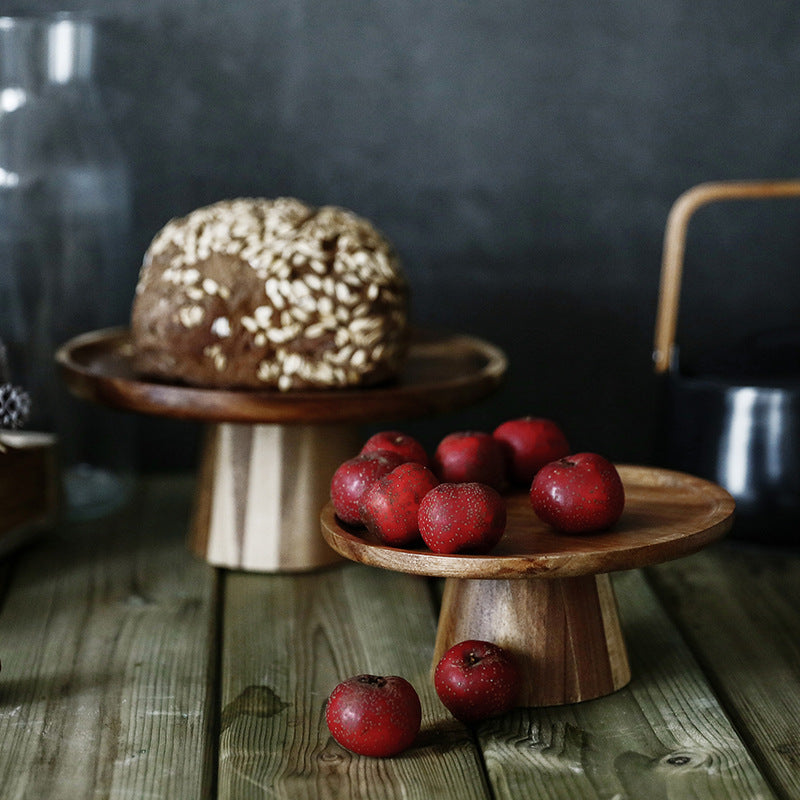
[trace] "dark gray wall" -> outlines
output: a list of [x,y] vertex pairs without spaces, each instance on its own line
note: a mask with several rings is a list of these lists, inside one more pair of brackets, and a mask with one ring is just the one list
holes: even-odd
[[[490,427],[504,417],[531,412],[559,419],[578,448],[599,450],[621,460],[649,460],[658,404],[650,357],[664,224],[671,204],[684,189],[709,179],[794,177],[800,157],[800,14],[789,0],[638,0],[634,2],[450,2],[291,0],[90,0],[84,3],[27,2],[28,9],[93,7],[105,20],[100,74],[110,113],[134,172],[137,255],[167,219],[226,196],[291,194],[311,202],[342,204],[372,219],[397,243],[413,286],[415,320],[485,336],[505,349],[512,363],[503,391],[482,405],[427,426],[406,426],[430,440],[454,427]],[[708,209],[698,216],[690,241],[680,336],[691,350],[726,344],[750,328],[790,322],[797,316],[800,294],[798,205],[784,203]],[[169,423],[145,434],[148,451],[162,438],[184,440],[183,423]]]

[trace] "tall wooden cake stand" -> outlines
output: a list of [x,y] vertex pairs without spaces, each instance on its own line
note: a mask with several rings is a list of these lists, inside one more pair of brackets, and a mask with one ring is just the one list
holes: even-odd
[[341,558],[326,544],[319,531],[319,511],[329,499],[330,480],[339,463],[357,454],[362,444],[358,426],[368,422],[405,419],[443,413],[474,403],[497,388],[508,364],[501,350],[479,339],[457,334],[415,334],[404,371],[397,382],[370,389],[293,392],[213,390],[140,380],[132,366],[130,334],[124,329],[105,329],[74,338],[57,351],[56,358],[67,386],[78,397],[123,410],[206,423],[206,434],[189,542],[190,549],[216,566],[254,571],[289,571],[314,569]]
[[329,502],[320,514],[324,538],[343,556],[362,563],[403,572],[446,579],[433,660],[434,666],[449,647],[468,638],[492,641],[516,654],[525,677],[520,705],[537,707],[577,702],[608,694],[624,686],[631,679],[627,653],[617,614],[616,601],[608,573],[655,564],[692,553],[724,535],[731,526],[734,502],[729,493],[714,484],[682,473],[634,466],[619,466],[626,493],[626,506],[621,520],[608,532],[583,536],[558,534],[536,517],[525,494],[508,495],[508,522],[505,535],[489,555],[436,555],[420,545],[420,549],[398,549],[382,545],[363,530],[340,524]]

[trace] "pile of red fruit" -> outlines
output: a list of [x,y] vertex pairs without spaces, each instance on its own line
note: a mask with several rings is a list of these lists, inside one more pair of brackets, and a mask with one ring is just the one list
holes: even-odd
[[598,453],[572,453],[566,437],[556,423],[545,418],[525,417],[502,422],[492,433],[469,431],[450,433],[440,441],[431,459],[417,439],[397,431],[382,431],[369,438],[358,455],[341,464],[331,480],[331,499],[338,518],[348,525],[364,526],[378,539],[388,546],[407,547],[422,540],[433,553],[487,553],[497,544],[506,529],[506,492],[524,488],[529,492],[531,506],[539,519],[564,533],[589,533],[608,529],[620,518],[624,505],[624,488],[614,465]]
[[[572,453],[567,439],[556,423],[544,418],[525,417],[504,422],[491,433],[471,431],[451,433],[440,441],[431,459],[419,441],[398,431],[383,431],[369,438],[358,455],[341,464],[331,480],[331,498],[337,517],[347,525],[364,526],[383,544],[401,548],[423,542],[434,553],[488,553],[504,535],[506,524],[506,499],[508,491],[528,491],[533,512],[545,523],[564,533],[590,533],[610,528],[620,518],[624,505],[624,488],[613,463],[595,453]],[[421,705],[415,688],[400,676],[358,675],[339,684],[330,695],[326,709],[326,723],[337,742],[354,752],[372,756],[393,756],[413,744],[421,724]],[[434,684],[440,700],[457,719],[472,723],[509,710],[515,706],[522,679],[514,656],[495,643],[471,640],[453,645],[440,660],[434,672]]]

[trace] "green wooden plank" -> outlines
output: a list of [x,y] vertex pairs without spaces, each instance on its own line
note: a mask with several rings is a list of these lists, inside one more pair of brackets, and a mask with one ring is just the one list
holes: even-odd
[[640,572],[634,571],[613,576],[633,672],[631,684],[614,694],[588,702],[561,707],[521,710],[483,724],[478,732],[495,798],[537,798],[583,800],[674,800],[714,798],[758,800],[774,797],[720,705],[687,647],[650,590]]
[[[251,575],[236,573],[226,576],[219,782],[220,798],[371,798],[486,798],[485,780],[478,753],[467,730],[450,718],[436,696],[429,676],[435,633],[435,616],[426,580],[350,563],[308,575]],[[360,673],[397,674],[409,680],[419,692],[423,708],[422,730],[414,747],[391,759],[366,758],[351,754],[333,741],[324,722],[324,708],[328,695],[340,680]]]
[[689,558],[649,570],[648,576],[705,668],[726,708],[781,797],[791,800],[800,797],[800,610],[800,556],[795,552],[765,551],[726,542]]
[[132,510],[104,522],[62,527],[19,556],[0,614],[0,796],[5,800],[99,798],[201,798],[208,795],[213,779],[214,760],[209,726],[214,714],[210,657],[214,636],[215,573],[210,567],[191,558],[184,545],[191,482],[168,480],[145,483]]

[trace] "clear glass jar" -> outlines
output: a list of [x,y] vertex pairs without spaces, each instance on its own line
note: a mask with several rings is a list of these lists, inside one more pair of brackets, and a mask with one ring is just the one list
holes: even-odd
[[0,337],[7,344],[12,380],[27,389],[33,401],[29,428],[57,433],[67,516],[75,518],[97,517],[125,502],[132,483],[134,443],[133,421],[123,415],[71,398],[59,378],[53,359],[55,349],[76,334],[124,322],[122,315],[129,302],[131,193],[129,171],[116,143],[93,76],[96,27],[91,19],[67,14],[38,17],[0,17]]

